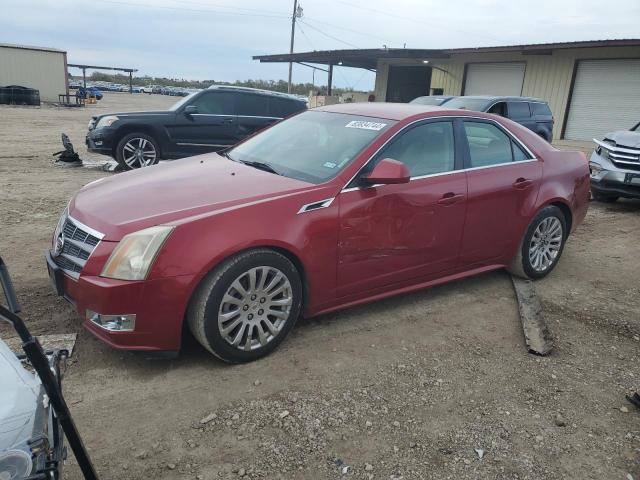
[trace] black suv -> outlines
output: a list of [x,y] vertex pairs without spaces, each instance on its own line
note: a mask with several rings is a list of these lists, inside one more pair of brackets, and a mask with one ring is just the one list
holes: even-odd
[[94,116],[90,122],[86,142],[89,151],[114,157],[123,168],[130,169],[156,164],[160,159],[175,159],[224,149],[234,145],[247,136],[285,117],[306,109],[306,103],[298,98],[282,93],[240,87],[222,86],[212,86],[207,89],[190,95],[180,100],[167,111],[129,112]]
[[471,96],[458,96],[445,101],[441,106],[447,108],[465,109],[496,114],[510,119],[528,128],[550,143],[552,138],[554,118],[547,102],[538,98],[528,97]]

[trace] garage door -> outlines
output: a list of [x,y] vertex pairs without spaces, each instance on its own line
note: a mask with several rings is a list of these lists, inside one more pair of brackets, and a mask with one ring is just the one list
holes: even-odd
[[601,139],[607,133],[618,130],[627,130],[640,121],[640,60],[598,60],[580,61],[577,70],[566,125],[565,138],[573,140],[590,140],[594,138]]
[[486,95],[517,96],[521,95],[525,70],[525,63],[517,63],[493,63],[471,64],[467,65],[464,95]]

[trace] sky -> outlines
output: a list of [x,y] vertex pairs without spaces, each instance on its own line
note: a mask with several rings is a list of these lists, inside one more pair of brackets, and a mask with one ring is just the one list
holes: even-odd
[[[287,79],[288,64],[266,64],[251,60],[254,55],[285,53],[289,51],[293,0],[0,0],[0,42],[58,48],[67,51],[69,63],[76,63],[137,68],[139,75],[205,80],[229,81],[252,79]],[[621,38],[640,38],[640,0],[632,0],[436,0],[299,0],[304,13],[296,28],[294,52],[350,48],[455,48]],[[337,66],[334,70],[334,86],[364,90],[373,89],[374,72]],[[294,64],[293,82],[312,82],[314,70]],[[326,72],[315,71],[315,84],[326,84]]]

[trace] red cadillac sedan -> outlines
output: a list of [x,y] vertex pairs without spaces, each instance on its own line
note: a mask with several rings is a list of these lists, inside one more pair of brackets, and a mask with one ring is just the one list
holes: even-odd
[[312,316],[502,268],[534,280],[549,275],[559,260],[568,236],[585,217],[589,196],[589,168],[583,153],[559,151],[525,128],[500,116],[421,105],[371,103],[337,105],[306,111],[281,122],[224,152],[207,154],[101,179],[86,186],[71,199],[57,226],[47,258],[49,272],[57,292],[75,305],[89,331],[115,348],[175,353],[180,350],[183,327],[187,326],[200,343],[223,361],[249,362],[273,351],[292,329],[299,315]]

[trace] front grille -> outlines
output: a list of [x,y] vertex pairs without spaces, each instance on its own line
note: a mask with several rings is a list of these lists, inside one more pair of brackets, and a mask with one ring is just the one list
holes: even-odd
[[640,170],[640,149],[616,144],[610,141],[599,142],[600,147],[606,150],[606,153],[609,159],[619,168],[635,170]]
[[84,225],[68,215],[60,221],[61,228],[54,233],[52,257],[54,261],[65,273],[74,278],[78,278],[88,260],[96,247],[104,235]]

